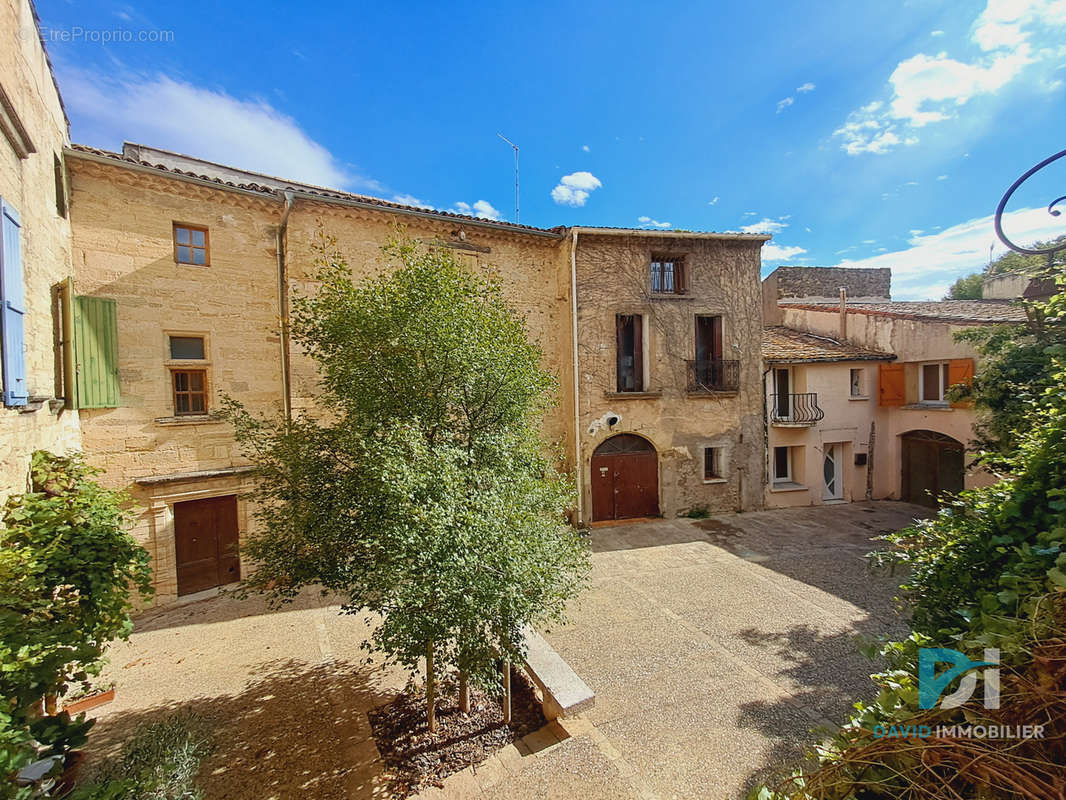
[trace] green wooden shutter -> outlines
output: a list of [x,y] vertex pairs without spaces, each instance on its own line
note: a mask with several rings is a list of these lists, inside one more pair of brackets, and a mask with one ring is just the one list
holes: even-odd
[[78,408],[108,408],[119,407],[119,391],[116,300],[84,296],[77,296],[74,305],[76,381]]

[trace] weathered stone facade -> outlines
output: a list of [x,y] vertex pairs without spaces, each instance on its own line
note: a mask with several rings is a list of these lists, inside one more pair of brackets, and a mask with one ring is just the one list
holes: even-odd
[[[175,417],[166,344],[170,335],[203,336],[212,404],[220,391],[233,395],[255,412],[278,415],[284,408],[277,235],[284,218],[283,257],[286,291],[308,290],[316,238],[326,233],[358,278],[381,269],[381,245],[398,234],[435,246],[449,247],[473,268],[500,275],[508,298],[523,315],[559,385],[557,403],[544,421],[544,437],[560,446],[571,469],[580,447],[581,522],[590,519],[589,460],[596,445],[612,433],[635,432],[651,441],[658,452],[660,508],[668,516],[699,507],[717,511],[761,507],[763,434],[759,412],[759,249],[764,237],[739,235],[659,234],[528,228],[297,191],[288,210],[285,192],[227,185],[81,148],[68,150],[73,189],[73,259],[77,267],[77,293],[116,300],[121,401],[118,408],[81,410],[84,445],[90,460],[104,468],[107,483],[131,490],[140,509],[135,533],[155,555],[157,604],[176,600],[174,503],[240,493],[249,487],[229,426],[207,415]],[[725,357],[741,362],[740,381],[733,392],[691,396],[685,390],[685,361],[692,358],[696,314],[723,316]],[[632,397],[614,394],[614,317],[637,310],[648,317],[651,392]],[[650,254],[666,250],[685,254],[691,277],[689,292],[675,298],[651,297],[647,283]],[[176,264],[172,236],[175,222],[201,226],[210,230],[210,267]],[[312,362],[292,347],[290,389],[293,412],[316,412],[317,379]],[[725,475],[705,482],[700,468],[703,446],[720,447]],[[575,414],[573,284],[577,283],[577,332],[580,383]],[[251,508],[242,499],[237,511],[242,536],[254,525]],[[609,412],[619,417],[613,428],[601,422]]]
[[762,281],[763,314],[766,324],[783,324],[783,319],[777,307],[777,301],[782,299],[829,300],[838,300],[841,288],[845,289],[847,297],[852,301],[890,301],[891,281],[891,270],[886,268],[799,267],[795,266],[783,266],[777,268]]
[[[666,517],[700,508],[716,512],[757,508],[761,506],[763,435],[761,420],[759,283],[761,239],[708,235],[651,236],[636,232],[578,229],[576,259],[582,477],[589,474],[591,455],[598,444],[618,433],[635,433],[651,441],[660,455],[660,509]],[[723,358],[739,361],[740,375],[737,391],[706,393],[688,392],[687,362],[695,358],[695,322],[698,314],[723,317]],[[646,390],[639,393],[616,392],[615,321],[618,314],[640,314],[645,320]],[[666,252],[683,258],[689,283],[685,294],[670,295],[651,292],[649,265],[652,255]],[[702,471],[703,447],[720,447],[724,478],[705,482]],[[588,479],[581,482],[586,519],[592,502]]]
[[71,276],[70,225],[57,202],[56,162],[58,158],[61,188],[63,184],[63,149],[67,142],[67,120],[40,40],[34,12],[28,0],[0,4],[0,87],[13,111],[0,132],[0,197],[18,212],[21,224],[20,234],[25,312],[25,370],[30,402],[19,408],[0,408],[0,499],[25,489],[30,454],[40,448],[62,453],[78,446],[78,415],[56,401],[56,359],[53,338],[52,286]]

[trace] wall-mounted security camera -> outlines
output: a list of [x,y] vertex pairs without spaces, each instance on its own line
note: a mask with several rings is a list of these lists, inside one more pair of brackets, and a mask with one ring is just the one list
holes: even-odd
[[613,415],[607,417],[606,421],[609,427],[613,428],[617,424],[620,422],[620,417]]

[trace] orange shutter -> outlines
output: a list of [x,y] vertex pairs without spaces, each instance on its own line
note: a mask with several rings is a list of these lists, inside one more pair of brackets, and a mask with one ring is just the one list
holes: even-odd
[[879,406],[902,406],[905,402],[905,380],[904,365],[896,363],[881,363],[879,367]]
[[[964,359],[953,359],[949,362],[948,377],[948,383],[950,387],[959,384],[972,385],[974,374],[974,363],[973,359],[968,358]],[[951,403],[952,407],[965,407],[970,405],[970,401],[966,401],[959,403]]]

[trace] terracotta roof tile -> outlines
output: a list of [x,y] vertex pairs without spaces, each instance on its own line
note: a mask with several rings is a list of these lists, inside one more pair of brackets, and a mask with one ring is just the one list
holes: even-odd
[[860,347],[846,342],[782,326],[768,326],[763,329],[762,342],[762,351],[763,359],[768,362],[829,362],[875,360],[893,360],[895,355]]
[[[933,321],[977,324],[1019,322],[1026,321],[1026,316],[1023,307],[1011,300],[946,300],[938,301],[847,302],[847,313],[852,313],[908,319],[920,319]],[[796,302],[784,300],[779,302],[779,307],[825,311],[836,311],[839,304],[834,302]]]

